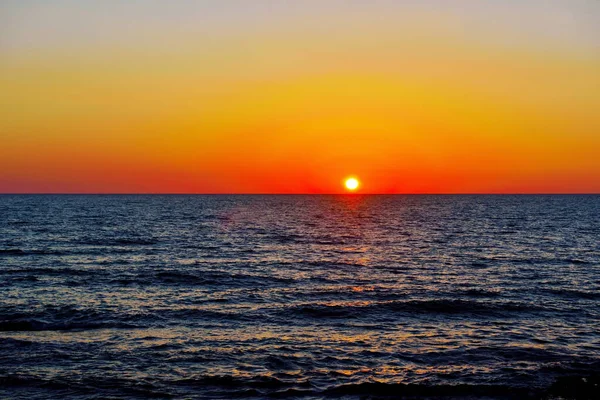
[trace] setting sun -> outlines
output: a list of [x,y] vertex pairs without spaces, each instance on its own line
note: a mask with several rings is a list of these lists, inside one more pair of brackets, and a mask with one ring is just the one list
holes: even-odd
[[349,178],[345,180],[345,186],[348,190],[352,191],[356,190],[359,186],[360,183],[359,182],[356,178]]

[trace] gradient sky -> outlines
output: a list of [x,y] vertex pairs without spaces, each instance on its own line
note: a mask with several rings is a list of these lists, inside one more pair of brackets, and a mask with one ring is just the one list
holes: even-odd
[[0,4],[0,192],[185,193],[343,193],[342,179],[350,174],[361,177],[363,193],[517,193],[600,192],[600,1],[568,0],[427,0],[179,1],[3,0]]

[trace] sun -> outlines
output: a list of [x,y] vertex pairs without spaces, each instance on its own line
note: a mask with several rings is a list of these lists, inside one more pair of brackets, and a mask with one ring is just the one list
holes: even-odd
[[360,183],[357,178],[347,178],[344,183],[346,188],[350,191],[354,191],[355,190],[359,187]]

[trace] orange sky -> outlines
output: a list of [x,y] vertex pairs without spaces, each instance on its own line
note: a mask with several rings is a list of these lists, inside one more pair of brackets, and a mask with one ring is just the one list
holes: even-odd
[[362,193],[519,193],[600,192],[600,28],[600,6],[593,2],[516,2],[466,1],[462,3],[428,0],[420,2],[316,2],[220,1],[168,3],[154,0],[132,6],[110,2],[9,0],[0,5],[0,192],[155,193],[343,193],[343,179],[351,174],[360,177]]

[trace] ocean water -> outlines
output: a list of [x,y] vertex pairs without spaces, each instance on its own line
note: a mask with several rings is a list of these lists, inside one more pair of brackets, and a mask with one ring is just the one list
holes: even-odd
[[267,398],[350,399],[400,396],[436,398],[533,398],[566,396],[592,398],[599,394],[597,377],[600,370],[600,196],[318,196],[0,195],[0,398],[30,399],[63,398]]

